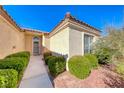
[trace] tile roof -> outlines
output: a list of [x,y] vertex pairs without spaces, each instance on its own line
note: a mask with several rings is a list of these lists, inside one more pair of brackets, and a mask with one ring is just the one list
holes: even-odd
[[18,25],[7,12],[3,9],[2,5],[0,5],[0,11],[1,9],[0,14],[8,21],[15,27],[20,31],[25,31],[25,30],[39,33],[45,33],[46,35],[47,32],[39,30],[33,29],[24,28],[20,28]]
[[[7,12],[3,9],[2,5],[0,5],[0,9],[1,9],[4,16],[6,20],[7,20],[18,29],[20,30],[18,31],[25,31],[26,30],[34,32],[43,33],[49,34],[49,32],[47,32],[39,30],[32,29],[24,28],[20,28],[17,24]],[[74,17],[68,12],[67,12],[63,20],[60,21],[57,26],[54,27],[54,28],[50,33],[60,25],[64,20],[68,18],[68,19],[76,22],[80,24],[84,25],[93,29],[97,31],[101,32],[101,31],[90,25],[84,22],[79,20]]]
[[3,8],[1,4],[0,7],[0,11],[1,9],[0,14],[1,15],[14,26],[18,29],[19,29],[20,32],[21,30],[21,29],[12,18]]
[[52,31],[54,30],[66,19],[68,19],[76,22],[80,24],[84,25],[93,29],[97,31],[102,32],[100,30],[84,22],[79,20],[74,17],[68,12],[67,12],[63,20],[60,21],[57,25],[58,26],[55,26],[53,30],[50,32],[54,32]]
[[67,12],[65,16],[65,18],[69,18],[69,19],[78,23],[84,25],[93,29],[101,32],[101,31],[94,27],[84,22],[79,20],[74,17],[68,12]]
[[41,33],[48,34],[49,32],[39,30],[27,28],[20,28],[24,31],[28,31],[32,32]]

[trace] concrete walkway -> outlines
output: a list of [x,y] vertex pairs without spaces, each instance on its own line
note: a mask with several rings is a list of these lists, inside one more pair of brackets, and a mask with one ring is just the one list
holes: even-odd
[[30,60],[29,64],[25,72],[19,87],[22,88],[52,88],[53,87],[48,75],[48,74],[43,61],[41,56],[32,56]]

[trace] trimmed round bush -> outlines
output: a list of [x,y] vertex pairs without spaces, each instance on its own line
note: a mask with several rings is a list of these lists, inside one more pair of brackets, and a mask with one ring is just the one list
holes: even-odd
[[66,65],[66,63],[64,57],[56,57],[54,56],[50,58],[48,62],[48,67],[51,74],[51,75],[55,77],[61,73],[65,71]]
[[16,88],[17,87],[18,77],[18,72],[16,70],[10,69],[0,69],[0,88]]
[[98,60],[96,56],[92,54],[85,54],[84,57],[86,57],[89,61],[92,66],[92,68],[97,68],[98,66]]
[[91,71],[91,65],[89,61],[86,57],[80,56],[74,56],[70,58],[68,62],[68,65],[70,73],[74,75],[75,76],[80,79],[84,79],[89,76],[89,75]]

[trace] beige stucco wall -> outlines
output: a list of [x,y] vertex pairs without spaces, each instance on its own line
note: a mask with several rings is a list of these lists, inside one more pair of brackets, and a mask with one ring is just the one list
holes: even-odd
[[83,41],[82,36],[82,32],[81,31],[77,31],[74,29],[70,28],[69,35],[69,57],[71,57],[75,55],[82,55],[82,48],[83,42],[82,39]]
[[67,57],[68,55],[69,57],[69,27],[65,28],[60,31],[54,35],[50,38],[50,49],[53,53],[54,51],[54,54],[63,55]]
[[40,41],[39,42],[39,48],[40,46],[39,50],[40,52],[38,53],[43,54],[43,48],[42,44],[43,40],[42,41],[42,36],[39,36]]
[[[36,34],[31,35],[33,34],[25,34],[25,47],[27,52],[28,50],[31,54],[32,56],[33,54],[33,38],[35,35]],[[38,36],[39,38],[39,53],[41,54],[43,52],[42,43],[42,36]]]
[[70,28],[69,35],[69,58],[75,55],[84,55],[84,36],[85,34],[93,36],[93,43],[100,37],[93,34],[89,33],[85,31],[81,31],[73,28],[74,29]]
[[73,27],[74,28],[68,27],[60,31],[57,31],[59,32],[51,37],[50,38],[50,42],[49,42],[45,39],[47,43],[51,44],[50,45],[50,48],[48,47],[51,51],[56,53],[59,54],[66,55],[66,54],[68,55],[67,60],[71,57],[75,55],[84,55],[84,34],[92,35],[94,38],[93,37],[93,42],[94,42],[100,37],[95,35],[96,34],[92,34],[82,30],[79,30]]
[[33,45],[32,40],[33,36],[31,35],[25,34],[25,45],[26,51],[28,51],[32,54],[33,54],[32,51],[33,53],[32,47],[32,43]]
[[18,30],[12,25],[1,16],[0,17],[0,58],[6,57],[5,56],[15,52],[22,51],[26,50],[25,49],[25,40],[24,33],[19,31],[20,30]]
[[43,52],[48,52],[46,51],[50,50],[50,37],[49,39],[47,35],[43,35],[42,38],[42,46],[44,50]]

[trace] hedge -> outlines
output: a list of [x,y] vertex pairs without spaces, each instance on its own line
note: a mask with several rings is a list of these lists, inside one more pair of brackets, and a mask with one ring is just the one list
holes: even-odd
[[52,58],[56,56],[49,56],[45,58],[45,64],[48,65],[48,61]]
[[14,59],[19,61],[20,62],[25,66],[23,67],[27,67],[27,66],[29,62],[29,59],[25,57],[12,57],[10,58],[6,58],[6,60]]
[[50,72],[52,76],[56,77],[56,76],[64,71],[65,71],[66,65],[66,63],[64,57],[57,57],[53,56],[55,57],[51,57],[48,62],[48,67]]
[[45,52],[43,55],[45,60],[48,56],[52,56],[52,52],[48,51],[50,52]]
[[18,72],[16,70],[10,69],[3,69],[1,70],[0,68],[0,88],[16,88],[17,87],[18,77]]
[[26,57],[29,61],[30,56],[30,52],[26,51],[21,51],[23,52],[19,52],[12,54],[11,54],[5,57],[5,58],[18,57]]
[[[9,55],[3,59],[0,60],[0,69],[2,70],[3,68],[3,72],[2,73],[6,75],[6,76],[1,76],[0,74],[0,87],[13,87],[17,87],[17,83],[16,86],[12,85],[14,86],[8,86],[8,85],[11,80],[8,81],[6,80],[9,80],[5,77],[7,77],[8,74],[10,76],[10,80],[11,78],[11,76],[9,74],[9,73],[13,75],[11,71],[6,72],[5,68],[6,69],[13,69],[14,71],[13,70],[13,74],[15,70],[16,72],[17,70],[18,75],[17,73],[17,81],[18,83],[21,79],[23,75],[23,73],[28,64],[30,56],[30,53],[26,51],[22,51],[24,52],[20,52]],[[7,72],[7,75],[6,74]]]
[[25,67],[26,63],[23,59],[26,59],[24,58],[14,57],[12,58],[8,58],[1,60],[0,61],[0,69],[14,69],[18,71],[19,74],[23,69]]
[[92,67],[93,68],[97,68],[98,66],[98,60],[96,56],[92,54],[85,54],[84,57],[86,57],[89,61]]
[[15,53],[8,56],[1,60],[0,61],[0,69],[14,69],[18,71],[19,75],[19,79],[20,79],[22,75],[20,74],[23,74],[24,69],[27,67],[29,61],[30,55],[30,53],[28,52],[17,52],[19,53]]
[[91,67],[92,69],[91,64],[87,58],[82,56],[74,56],[70,58],[68,62],[68,65],[70,73],[74,75],[75,76],[80,79],[84,79],[89,76],[89,75],[91,71]]

